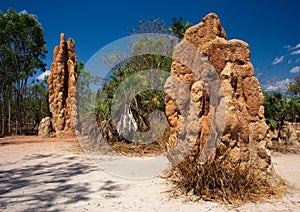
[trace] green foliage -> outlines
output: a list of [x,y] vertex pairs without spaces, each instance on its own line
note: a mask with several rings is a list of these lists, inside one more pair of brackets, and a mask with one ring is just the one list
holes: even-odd
[[25,79],[31,76],[37,72],[37,69],[45,70],[45,65],[42,60],[45,59],[47,51],[44,39],[44,33],[42,27],[35,16],[27,14],[18,14],[14,9],[8,9],[6,14],[0,12],[1,32],[1,43],[0,47],[1,53],[1,70],[10,69],[14,69],[15,73],[16,81],[26,78]]
[[[157,80],[162,82],[164,80],[158,76],[150,77],[146,79],[142,76],[138,74],[140,71],[153,70],[160,70],[170,72],[172,60],[172,58],[164,55],[172,55],[173,50],[175,43],[166,36],[149,37],[146,33],[167,33],[167,28],[165,22],[159,19],[153,19],[149,20],[141,20],[138,26],[133,28],[132,32],[133,34],[140,33],[144,34],[139,40],[134,42],[132,46],[132,53],[134,56],[116,65],[112,68],[112,73],[109,77],[109,81],[104,86],[96,101],[95,108],[99,123],[112,120],[111,113],[112,101],[117,90],[122,82],[124,93],[122,93],[123,99],[114,99],[114,105],[122,105],[127,104],[126,100],[130,99],[131,100],[129,107],[126,107],[126,111],[132,114],[135,122],[137,123],[139,131],[146,131],[150,127],[147,120],[150,113],[156,110],[160,110],[164,112],[165,108],[164,100],[165,96],[164,92],[160,90],[150,89],[151,84],[157,84]],[[116,61],[121,61],[122,55],[114,53],[103,59],[105,64],[116,64]],[[133,96],[127,96],[134,94],[138,87],[142,87],[149,88]],[[117,111],[118,121],[123,118],[125,111]],[[115,131],[111,131],[112,135]],[[119,139],[111,139],[115,141]],[[124,81],[129,82],[124,84]],[[115,134],[116,138],[119,135]],[[112,126],[110,123],[108,126]],[[106,129],[100,129],[104,131]]]
[[110,110],[111,104],[111,99],[105,98],[107,99],[103,99],[99,98],[96,102],[95,106],[93,107],[92,105],[92,109],[93,109],[97,112],[96,114],[98,118],[98,120],[108,120],[110,118],[111,108]]
[[79,97],[78,102],[79,108],[79,114],[84,115],[82,114],[88,113],[92,110],[93,106],[89,105],[92,100],[92,92],[89,86],[92,81],[93,78],[91,72],[85,69],[84,63],[81,61],[80,60],[77,64],[78,79],[77,86],[78,93]]
[[264,92],[264,99],[265,115],[266,121],[272,130],[281,130],[284,121],[295,122],[300,122],[300,101],[299,97],[300,91],[300,75],[295,77],[295,81],[288,84],[288,93],[272,92]]
[[284,94],[274,92],[270,93],[266,92],[264,93],[265,97],[265,103],[264,101],[265,110],[265,117],[267,122],[271,127],[273,129],[279,129],[283,126],[283,121],[290,121],[295,122],[299,121],[300,117],[300,102],[298,98],[282,95]]
[[29,86],[26,94],[24,98],[24,103],[26,110],[24,114],[25,120],[32,122],[38,125],[41,119],[50,115],[48,100],[48,91],[47,87],[44,82],[40,82],[42,83],[37,83]]
[[290,83],[289,82],[288,88],[288,92],[293,95],[296,96],[298,96],[299,99],[300,95],[300,75],[299,75],[295,77],[295,81]]
[[33,76],[39,70],[45,71],[45,65],[42,60],[45,59],[47,51],[44,39],[44,32],[42,27],[35,16],[24,13],[21,14],[12,9],[7,9],[9,10],[5,13],[0,12],[0,76],[1,80],[0,85],[1,117],[2,135],[8,132],[10,127],[9,125],[11,121],[16,121],[17,133],[22,133],[22,126],[27,114],[25,110],[25,99],[28,91],[27,86],[29,77]]
[[[120,50],[103,57],[102,62],[111,68],[111,73],[102,89],[98,94],[94,104],[89,106],[89,110],[96,113],[98,124],[103,137],[111,139],[110,141],[123,140],[113,128],[112,120],[118,120],[118,122],[126,120],[133,123],[128,123],[127,125],[137,126],[137,130],[142,131],[147,131],[150,127],[148,120],[149,116],[153,111],[158,110],[165,111],[165,105],[164,103],[165,95],[163,91],[164,80],[164,76],[148,76],[146,80],[145,77],[137,74],[142,71],[155,70],[170,72],[171,68],[173,50],[178,41],[170,39],[170,37],[162,34],[166,34],[170,33],[182,39],[187,28],[191,26],[189,23],[183,23],[181,17],[179,20],[173,19],[173,24],[168,28],[165,21],[158,19],[141,20],[138,25],[132,28],[131,34],[142,34],[138,40],[134,40],[131,46],[131,52],[133,56],[126,60],[122,58],[129,58]],[[115,117],[111,116],[112,103],[114,107],[124,111],[115,111]],[[117,91],[121,93],[122,98],[113,98]],[[155,89],[151,89],[151,85],[161,85],[161,88]],[[141,87],[145,88],[142,92],[136,93]],[[153,36],[154,34],[149,35],[148,33],[158,33]]]
[[178,20],[177,18],[172,18],[172,22],[173,22],[171,26],[167,29],[172,33],[172,35],[176,36],[181,39],[185,38],[184,37],[185,32],[188,28],[192,26],[191,23],[187,22],[183,23],[182,21],[183,19],[181,16]]

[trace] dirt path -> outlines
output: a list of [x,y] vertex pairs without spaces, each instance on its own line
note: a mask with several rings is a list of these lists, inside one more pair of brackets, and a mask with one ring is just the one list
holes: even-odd
[[58,141],[54,139],[45,141],[36,137],[19,137],[15,138],[10,138],[0,139],[0,211],[264,211],[300,211],[300,155],[280,155],[273,158],[274,164],[278,173],[286,178],[289,183],[294,186],[288,195],[281,199],[259,204],[246,204],[237,208],[230,207],[211,202],[196,202],[184,201],[184,199],[170,199],[167,190],[171,187],[160,178],[155,178],[148,180],[136,181],[119,178],[110,175],[101,170],[83,154],[76,140],[72,138],[68,138]]

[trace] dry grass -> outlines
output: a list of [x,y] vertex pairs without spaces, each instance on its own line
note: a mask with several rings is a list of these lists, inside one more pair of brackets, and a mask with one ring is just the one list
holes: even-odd
[[[161,138],[157,141],[146,144],[142,144],[130,142],[122,141],[117,142],[109,141],[103,141],[99,143],[95,142],[90,138],[87,136],[80,139],[79,138],[79,142],[84,150],[87,152],[91,153],[92,152],[96,154],[104,154],[106,155],[115,154],[113,151],[126,156],[129,157],[154,157],[165,153],[165,148],[163,148],[159,142],[160,142]],[[163,138],[167,132],[167,129],[162,136]]]
[[158,143],[154,142],[155,143],[145,144],[126,143],[122,142],[109,142],[108,145],[115,151],[123,155],[131,157],[153,157],[159,155],[163,153],[163,149],[160,147]]
[[281,144],[277,142],[273,142],[272,149],[275,152],[277,152],[285,154],[291,153],[294,154],[300,154],[300,146],[296,146],[284,144]]
[[251,164],[247,167],[241,168],[241,164],[237,164],[229,166],[228,161],[221,159],[210,162],[202,165],[193,164],[187,159],[171,171],[169,177],[173,182],[175,186],[172,192],[175,196],[183,194],[186,195],[194,195],[204,200],[223,202],[223,203],[238,204],[248,202],[257,202],[268,198],[281,196],[285,190],[285,184],[283,180],[277,176],[271,175],[267,176],[263,176],[255,166]]

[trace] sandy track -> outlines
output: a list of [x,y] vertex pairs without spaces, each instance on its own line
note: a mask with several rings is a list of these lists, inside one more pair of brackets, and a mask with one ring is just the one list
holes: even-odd
[[76,140],[72,138],[44,140],[36,137],[14,137],[10,138],[0,139],[0,211],[264,211],[300,211],[300,155],[280,155],[273,157],[275,168],[280,175],[284,177],[293,187],[284,198],[263,203],[256,204],[251,203],[238,207],[225,206],[217,203],[200,201],[201,202],[193,202],[182,199],[171,199],[166,191],[171,187],[162,178],[155,178],[148,180],[136,181],[119,178],[110,175],[101,170],[83,154]]

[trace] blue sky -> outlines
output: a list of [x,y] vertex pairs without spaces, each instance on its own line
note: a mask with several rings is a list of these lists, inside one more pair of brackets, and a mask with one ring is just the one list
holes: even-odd
[[48,54],[46,62],[48,70],[53,58],[52,54],[54,46],[59,44],[59,36],[61,32],[65,33],[67,37],[72,37],[76,43],[77,59],[86,62],[95,53],[104,46],[127,35],[132,26],[137,25],[139,20],[158,17],[171,24],[171,17],[183,17],[184,21],[188,21],[194,24],[199,23],[204,16],[210,12],[217,13],[227,34],[228,39],[237,38],[245,41],[249,43],[251,52],[251,59],[255,69],[265,74],[261,81],[265,81],[275,76],[279,82],[286,82],[300,73],[300,26],[299,22],[300,18],[300,1],[296,0],[277,1],[263,0],[250,0],[246,1],[230,0],[187,0],[183,1],[173,0],[156,0],[148,1],[134,0],[118,1],[114,0],[106,1],[81,1],[75,0],[71,1],[55,0],[2,0],[0,4],[0,10],[4,12],[10,7],[14,8],[19,12],[25,9],[28,13],[37,15],[45,31],[45,37],[47,44]]

